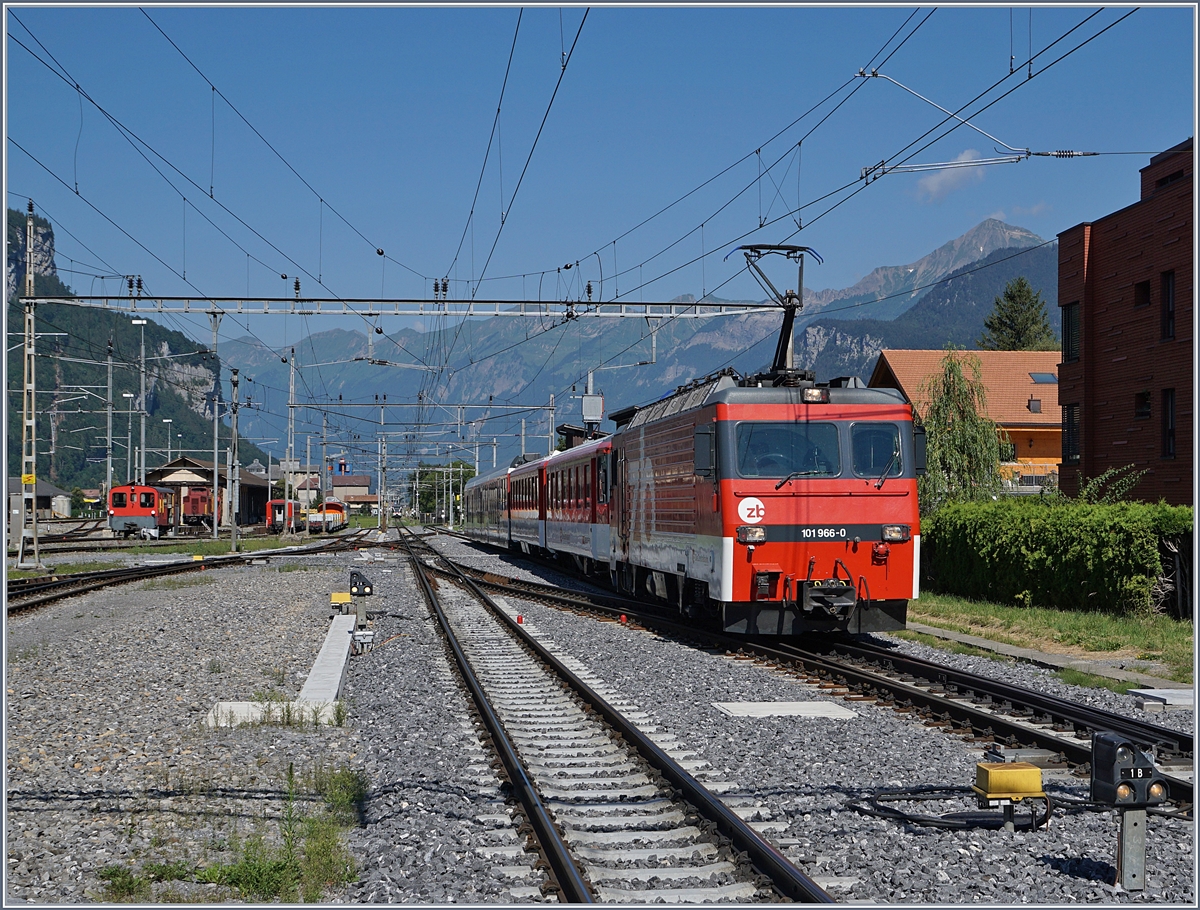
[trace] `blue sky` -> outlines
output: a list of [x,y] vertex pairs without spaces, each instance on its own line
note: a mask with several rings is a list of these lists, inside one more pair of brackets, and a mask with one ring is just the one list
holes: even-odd
[[[991,216],[1047,236],[1135,202],[1145,154],[1053,159],[882,177],[823,215],[856,188],[861,168],[895,156],[945,117],[937,108],[884,79],[853,80],[858,69],[892,54],[879,71],[950,111],[997,84],[971,111],[1017,87],[971,122],[1015,149],[1155,153],[1195,133],[1195,22],[1192,7],[1141,9],[1051,67],[1052,62],[1130,11],[1118,7],[942,8],[854,8],[592,8],[585,22],[515,200],[512,196],[585,11],[582,7],[524,9],[499,120],[473,219],[468,219],[517,26],[519,8],[146,8],[157,24],[288,163],[281,162],[137,8],[9,8],[6,51],[6,204],[21,209],[27,196],[55,226],[61,276],[80,293],[117,292],[100,274],[140,273],[150,295],[285,296],[299,273],[305,296],[428,297],[430,278],[450,274],[456,299],[476,291],[479,298],[575,298],[604,271],[603,299],[660,300],[707,291],[732,299],[762,297],[737,257],[723,258],[738,242],[803,243],[820,250],[826,264],[805,271],[809,287],[846,287],[877,266],[911,262]],[[189,200],[186,204],[99,112],[13,40],[54,66],[51,56],[89,96],[196,184],[154,159]],[[275,346],[331,326],[363,329],[362,321],[259,318],[241,327],[225,322],[222,335],[254,334]],[[911,164],[995,156],[993,140],[964,126],[913,156]],[[847,185],[843,192],[801,210],[802,232],[787,212]],[[205,339],[207,324],[176,319],[173,326]],[[632,232],[645,219],[715,176],[694,194]],[[1084,22],[1034,62],[1031,80],[1024,61]],[[213,196],[269,242],[257,237],[207,197]],[[144,250],[97,214],[84,199],[135,237]],[[12,144],[14,140],[63,180],[66,187]]]

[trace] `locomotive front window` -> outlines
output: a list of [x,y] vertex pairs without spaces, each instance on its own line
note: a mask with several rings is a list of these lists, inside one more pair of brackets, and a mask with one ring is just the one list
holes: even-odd
[[125,508],[127,504],[126,494],[122,492],[114,492],[112,495],[112,508]]
[[873,423],[859,423],[851,427],[851,443],[854,473],[858,476],[876,478],[887,476],[900,476],[903,470],[899,429],[895,424]]
[[154,496],[153,492],[142,492],[139,497],[139,505],[143,508],[154,508]]
[[782,478],[794,474],[805,476],[837,476],[841,471],[837,426],[831,423],[790,422],[786,423],[762,422],[744,422],[737,425],[737,464],[739,474],[744,477]]

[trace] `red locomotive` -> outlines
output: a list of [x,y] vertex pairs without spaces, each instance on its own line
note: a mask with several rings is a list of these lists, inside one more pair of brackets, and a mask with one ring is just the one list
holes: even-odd
[[170,488],[129,484],[111,489],[108,499],[108,512],[109,526],[115,536],[122,535],[128,537],[135,533],[145,538],[156,538],[166,533],[174,526],[176,491]]
[[[464,531],[479,540],[568,558],[585,571],[607,573],[614,588],[676,606],[682,615],[713,620],[726,631],[749,634],[791,635],[814,631],[867,632],[897,630],[905,627],[908,599],[918,597],[920,541],[916,477],[925,471],[924,429],[914,429],[912,407],[897,390],[865,388],[856,378],[821,383],[792,364],[792,329],[800,295],[790,291],[777,299],[786,314],[771,368],[744,378],[729,369],[682,387],[654,404],[613,413],[616,433],[548,457],[536,457],[466,484]],[[805,247],[747,247],[748,263],[771,251],[802,260]]]
[[[207,487],[192,486],[187,488],[187,492],[181,496],[181,504],[182,522],[187,525],[206,525],[211,527],[213,518],[213,501],[211,489]],[[218,504],[223,501],[224,490],[218,490]]]

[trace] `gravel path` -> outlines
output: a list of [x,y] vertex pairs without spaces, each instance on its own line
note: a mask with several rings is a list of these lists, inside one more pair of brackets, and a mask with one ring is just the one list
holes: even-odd
[[[733,660],[616,624],[592,621],[536,604],[525,603],[526,621],[549,633],[553,639],[723,772],[737,795],[757,799],[768,833],[805,872],[825,878],[835,896],[846,900],[930,903],[1195,902],[1192,824],[1154,817],[1149,822],[1146,892],[1125,892],[1113,886],[1117,827],[1112,813],[1059,810],[1048,829],[1011,834],[978,829],[948,830],[865,817],[845,807],[849,798],[890,789],[972,785],[981,750],[969,750],[962,741],[913,723],[887,709],[854,703],[855,718],[849,720],[785,717],[747,718],[726,716],[712,707],[715,702],[818,700],[848,703],[819,696],[813,689],[746,662]],[[1008,680],[1052,688],[1116,710],[1131,709],[1131,699],[1106,692],[1068,687],[1039,669],[997,664]],[[440,550],[474,554],[466,561],[512,575],[546,578],[546,570],[516,570],[512,564],[451,538],[436,538]],[[1086,798],[1087,780],[1046,774],[1046,787],[1053,795]],[[974,809],[972,801],[954,805],[914,804],[906,808],[929,815]]]
[[[89,903],[106,895],[98,871],[116,865],[141,875],[148,863],[232,862],[236,844],[257,833],[277,843],[289,762],[301,784],[319,770],[353,766],[358,747],[352,727],[325,726],[317,730],[264,726],[211,730],[202,723],[206,712],[219,700],[248,700],[258,695],[296,696],[328,629],[328,592],[344,586],[345,574],[336,558],[306,559],[304,571],[281,571],[277,565],[217,570],[123,586],[64,601],[42,610],[9,618],[6,625],[6,901]],[[233,896],[215,885],[155,883],[154,899],[221,900]]]

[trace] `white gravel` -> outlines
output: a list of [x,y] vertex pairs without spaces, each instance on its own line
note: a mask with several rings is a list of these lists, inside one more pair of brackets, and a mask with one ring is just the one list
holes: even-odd
[[[363,823],[345,838],[359,865],[358,881],[326,895],[341,902],[500,903],[540,901],[541,873],[531,869],[508,805],[427,609],[403,561],[366,563],[343,556],[309,559],[307,571],[279,572],[275,565],[206,572],[178,588],[142,583],[76,598],[8,621],[6,641],[6,902],[91,903],[104,896],[97,870],[112,863],[143,871],[148,862],[219,862],[232,860],[234,840],[258,833],[277,841],[289,761],[301,779],[314,767],[359,769],[369,783]],[[852,797],[900,787],[970,785],[979,756],[960,741],[877,707],[823,698],[809,687],[761,668],[617,625],[524,603],[526,618],[715,767],[784,852],[846,901],[933,903],[1195,902],[1192,825],[1153,817],[1148,830],[1148,890],[1130,894],[1113,887],[1117,827],[1110,814],[1059,810],[1049,830],[1015,833],[935,829],[862,816],[845,808]],[[264,726],[209,730],[201,719],[216,700],[250,699],[257,691],[297,695],[327,630],[329,592],[346,589],[352,563],[375,583],[375,647],[349,664],[346,726],[298,729]],[[856,712],[850,720],[728,717],[714,709],[714,701],[831,700]],[[437,543],[504,574],[547,576],[442,536]],[[176,882],[155,886],[154,899],[232,900],[212,887]],[[1087,781],[1046,776],[1050,792],[1085,796]],[[1048,686],[1063,686],[1039,669],[1002,665],[1004,678],[1024,682],[1028,670]]]
[[[761,802],[760,819],[774,825],[769,834],[810,875],[835,876],[832,893],[844,900],[935,903],[1195,902],[1192,824],[1152,816],[1149,823],[1146,891],[1128,893],[1114,886],[1118,824],[1111,813],[1058,809],[1049,828],[1031,832],[939,829],[867,817],[846,809],[847,799],[889,790],[927,786],[967,787],[975,782],[975,765],[983,756],[958,739],[914,723],[888,709],[821,697],[814,688],[782,677],[746,661],[736,661],[614,623],[597,622],[532,603],[523,604],[526,620],[552,635],[553,640],[718,768],[737,786],[733,792]],[[784,717],[748,718],[727,716],[713,707],[715,702],[824,700],[851,707],[858,716],[849,720]],[[1108,692],[1068,687],[1039,669],[1004,665],[988,667],[1013,682],[1038,684],[1116,710],[1129,709],[1131,699]],[[523,569],[473,546],[444,537],[437,538],[438,547],[462,555],[474,550],[469,562],[504,573],[544,579],[555,574],[539,568]],[[1087,780],[1046,774],[1045,786],[1052,795],[1086,798]],[[925,815],[974,808],[970,801],[958,806],[925,804],[911,807]],[[931,650],[904,643],[903,647],[928,655]]]

